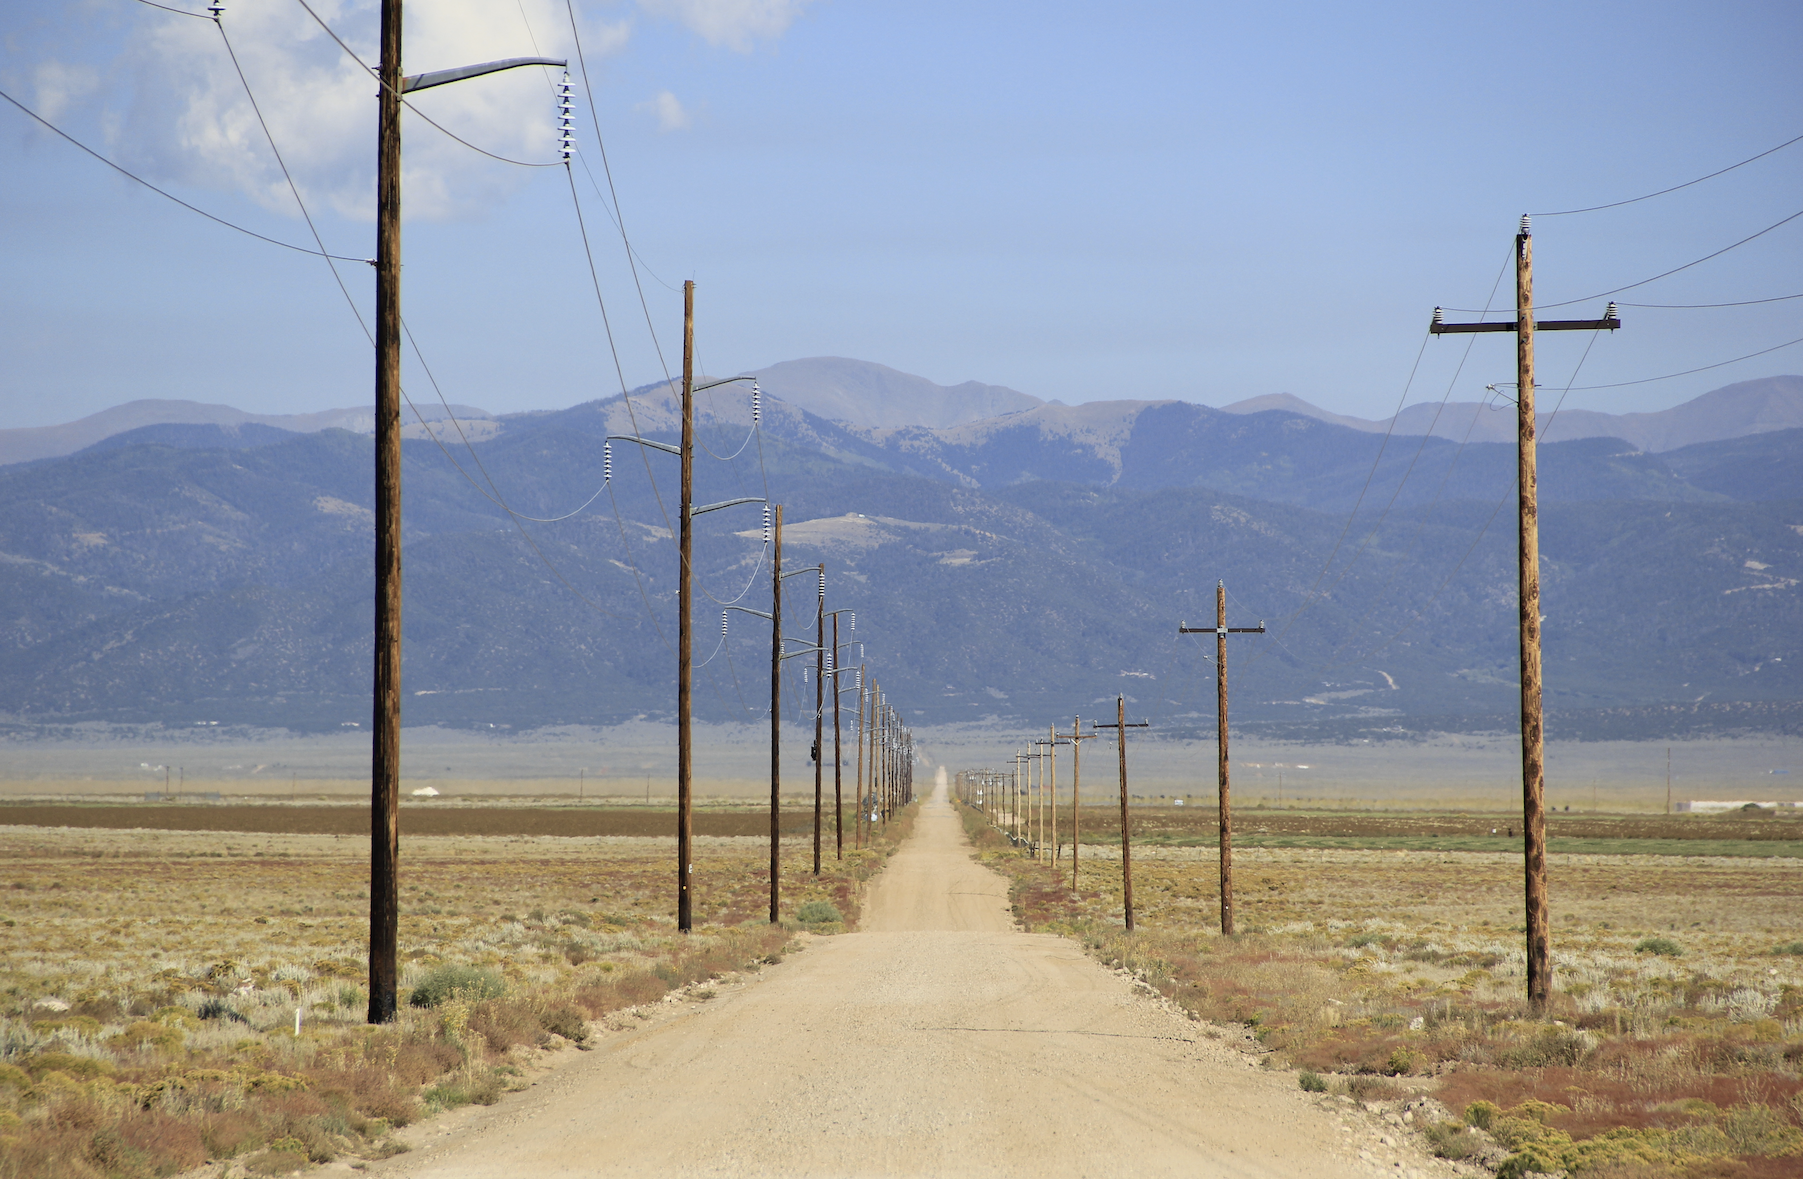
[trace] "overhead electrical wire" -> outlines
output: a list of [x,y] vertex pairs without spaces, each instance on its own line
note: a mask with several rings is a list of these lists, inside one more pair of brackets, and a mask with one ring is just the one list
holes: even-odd
[[1621,302],[1618,306],[1632,308],[1657,309],[1708,309],[1737,307],[1787,301],[1803,298],[1803,293],[1789,295],[1729,302],[1697,304],[1661,304]]
[[[1385,435],[1348,517],[1327,558],[1300,606],[1285,619],[1276,633],[1279,641],[1320,598],[1316,594],[1357,518],[1358,512],[1377,472],[1418,370],[1428,342],[1432,339],[1432,334],[1424,334],[1422,343],[1398,401],[1397,407],[1387,423]],[[1499,270],[1487,302],[1493,302],[1514,252],[1512,245]],[[1461,370],[1470,353],[1473,341],[1469,341],[1460,361]],[[1261,652],[1250,657],[1249,666],[1254,666],[1266,656]],[[1493,309],[1487,307],[1476,314],[1485,315],[1493,313]]]
[[[589,607],[610,618],[619,619],[620,615],[600,605],[577,588],[549,558],[521,522],[525,517],[513,510],[501,497],[499,489],[469,442],[448,403],[408,324],[403,319],[402,328],[415,355],[440,401],[493,493],[483,489],[452,455],[403,387],[400,392],[428,435],[470,485],[509,515],[522,538],[551,573]],[[326,259],[337,284],[366,338],[373,347],[374,337],[326,250],[319,232],[266,122],[222,21],[214,18],[229,56],[267,141],[309,230],[320,248],[319,255]]]
[[[503,163],[517,166],[539,168],[561,166],[566,162],[561,159],[543,162],[516,160],[487,150],[462,138],[427,115],[403,95],[399,97],[402,104],[435,129],[465,147],[479,154]],[[371,68],[347,44],[313,9],[305,0],[297,0],[319,26],[362,68],[384,88],[391,88],[379,71]]]
[[1672,193],[1727,173],[1766,157],[1803,140],[1802,134],[1774,147],[1734,164],[1689,181],[1640,196],[1590,207],[1532,214],[1537,217],[1553,217],[1593,212],[1625,206]]
[[[1702,257],[1639,281],[1581,298],[1537,304],[1535,310],[1546,310],[1594,301],[1643,286],[1689,269],[1720,256],[1757,239],[1803,216],[1803,208],[1784,218],[1742,239]],[[1445,307],[1441,310],[1465,313],[1475,313],[1473,309]],[[1740,304],[1722,304],[1714,306],[1731,306]],[[1800,296],[1786,296],[1793,299]]]
[[[1453,568],[1429,597],[1411,612],[1413,618],[1378,646],[1350,661],[1329,664],[1321,670],[1328,670],[1363,662],[1380,654],[1399,638],[1443,592],[1475,550],[1517,486],[1519,475],[1511,477],[1509,485],[1486,521]],[[1542,432],[1549,432],[1568,394],[1576,388],[1574,383],[1601,332],[1593,331],[1588,343],[1552,412],[1548,417]]]
[[1683,371],[1630,381],[1590,386],[1574,387],[1574,391],[1589,391],[1625,387],[1655,382],[1693,374],[1722,367],[1791,347],[1803,342],[1803,336],[1780,344],[1728,360]]
[[1,89],[0,96],[38,123],[90,156],[144,187],[187,209],[221,225],[270,244],[303,254],[326,257],[332,260],[373,264],[371,259],[327,254],[273,238],[234,223],[189,203],[122,167],[68,134]]
[[153,0],[137,0],[141,4],[170,13],[204,19],[215,19],[208,13],[191,11],[172,7],[158,3]]

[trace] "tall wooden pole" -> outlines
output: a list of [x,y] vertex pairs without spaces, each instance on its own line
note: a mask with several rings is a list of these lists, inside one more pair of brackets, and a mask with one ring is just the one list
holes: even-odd
[[780,711],[782,624],[782,537],[783,506],[776,505],[774,511],[774,526],[772,556],[773,590],[772,613],[771,706],[770,860],[769,869],[769,920],[773,925],[779,921],[780,865]]
[[1057,805],[1056,772],[1056,735],[1055,724],[1048,726],[1048,748],[1051,752],[1050,820],[1051,826],[1050,840],[1053,850],[1053,864],[1057,864],[1060,854],[1060,847],[1057,835],[1056,813]]
[[1131,933],[1134,929],[1134,916],[1131,862],[1127,765],[1125,749],[1126,723],[1124,717],[1124,695],[1117,698],[1117,723],[1122,851],[1123,893],[1125,929]]
[[813,837],[813,871],[816,876],[820,875],[822,853],[823,786],[823,751],[822,747],[824,702],[824,637],[824,562],[819,567],[819,584],[817,601],[816,654],[815,676],[816,700],[813,751],[815,767],[815,795]]
[[694,284],[692,280],[684,282],[683,371],[681,418],[678,613],[678,646],[679,672],[677,705],[678,723],[678,928],[684,933],[692,931],[692,747],[691,684],[692,653],[691,598],[692,505],[694,424],[693,417],[693,364]]
[[400,716],[402,617],[401,486],[401,152],[402,0],[382,0],[377,183],[377,260],[375,408],[375,596],[372,741],[372,796],[368,1022],[387,1023],[396,1017],[398,970],[398,802],[400,783]]
[[1550,941],[1545,851],[1544,772],[1537,510],[1537,477],[1531,231],[1525,215],[1516,239],[1516,295],[1517,315],[1519,560],[1521,733],[1523,770],[1527,996],[1531,1009],[1543,1011],[1550,994]]
[[1226,626],[1224,581],[1217,584],[1217,688],[1219,848],[1220,911],[1221,932],[1228,936],[1235,932],[1233,901],[1232,863],[1232,821],[1230,799],[1228,732],[1228,681],[1226,663]]
[[858,674],[858,704],[859,708],[857,736],[856,777],[855,793],[857,809],[854,827],[854,846],[861,849],[864,845],[864,838],[866,815],[865,776],[865,740],[866,730],[865,717],[868,692],[862,686],[865,669],[861,663]]
[[1073,716],[1073,823],[1072,888],[1075,893],[1078,888],[1079,855],[1080,843],[1080,760],[1081,738],[1079,730],[1081,717]]
[[833,698],[834,706],[834,754],[835,820],[836,860],[843,860],[842,760],[841,753],[841,708],[840,704],[838,619],[836,610],[832,616],[832,670],[834,686]]
[[1608,304],[1601,319],[1536,321],[1533,314],[1531,225],[1524,214],[1516,238],[1516,320],[1512,323],[1445,323],[1441,308],[1436,308],[1428,330],[1434,335],[1512,331],[1517,335],[1518,390],[1519,602],[1520,671],[1527,998],[1532,1010],[1543,1011],[1551,994],[1550,940],[1545,857],[1545,782],[1540,631],[1534,340],[1539,331],[1614,331],[1623,326],[1614,303]]

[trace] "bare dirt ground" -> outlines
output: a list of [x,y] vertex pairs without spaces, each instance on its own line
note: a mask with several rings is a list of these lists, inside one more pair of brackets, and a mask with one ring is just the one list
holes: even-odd
[[861,932],[822,939],[750,982],[692,994],[635,1029],[619,1031],[494,1107],[466,1110],[409,1132],[414,1151],[368,1168],[391,1176],[648,1175],[1100,1175],[1269,1176],[1459,1173],[1373,1130],[1359,1110],[1299,1091],[1292,1073],[1260,1070],[1242,1038],[1188,1020],[1061,938],[1015,931],[1003,879],[972,861],[963,831],[942,789],[925,804],[916,832],[868,894]]

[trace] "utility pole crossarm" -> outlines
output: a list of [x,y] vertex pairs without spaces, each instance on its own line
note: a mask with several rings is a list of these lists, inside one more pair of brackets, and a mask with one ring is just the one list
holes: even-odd
[[1180,622],[1179,633],[1184,634],[1213,633],[1220,634],[1233,634],[1244,633],[1261,634],[1266,633],[1266,624],[1262,621],[1257,627],[1212,627],[1190,628],[1184,623]]
[[443,70],[428,72],[402,78],[401,91],[407,93],[514,68],[537,65],[567,68],[567,60],[532,57],[521,57],[500,60]]
[[691,518],[698,515],[730,507],[751,503],[764,503],[768,501],[761,497],[741,497],[698,507],[691,507],[689,514]]
[[607,435],[603,441],[626,441],[679,456],[682,454],[680,447],[632,435]]
[[[1608,305],[1604,318],[1592,320],[1563,320],[1553,321],[1535,320],[1532,325],[1534,331],[1548,331],[1617,330],[1623,325],[1613,302]],[[1430,335],[1518,331],[1520,321],[1485,323],[1445,323],[1442,318],[1442,309],[1436,307],[1430,325]]]

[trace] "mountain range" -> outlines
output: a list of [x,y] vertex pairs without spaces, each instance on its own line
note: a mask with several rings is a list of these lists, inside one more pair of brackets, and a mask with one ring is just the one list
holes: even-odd
[[[1078,418],[1099,424],[1141,401],[1102,400],[1069,407],[1006,388],[972,381],[950,387],[871,362],[825,357],[783,362],[751,373],[769,394],[816,417],[857,428],[949,428],[1042,408],[1075,411]],[[1777,376],[1730,385],[1664,411],[1616,415],[1577,409],[1539,415],[1542,442],[1611,436],[1655,454],[1689,445],[1803,426],[1803,376]],[[226,433],[163,434],[161,438],[233,438],[246,423],[302,433],[337,428],[373,434],[375,418],[367,406],[289,415],[248,413],[228,406],[187,401],[146,399],[126,403],[73,422],[55,426],[0,429],[0,465],[68,455],[111,437],[153,425],[217,426]],[[1370,433],[1439,437],[1457,441],[1513,443],[1516,427],[1506,402],[1421,403],[1404,408],[1392,419],[1372,420],[1334,413],[1289,394],[1270,394],[1222,406],[1227,413],[1249,415],[1278,410]],[[505,427],[506,420],[473,406],[421,404],[405,411],[407,436],[426,438],[422,422],[456,416],[475,437],[486,439]],[[510,415],[527,421],[538,415]]]
[[[1235,720],[1275,732],[1377,739],[1434,729],[1507,728],[1514,698],[1513,446],[1373,431],[1281,409],[1223,411],[1184,402],[1043,403],[991,385],[951,387],[839,360],[774,366],[763,376],[759,431],[739,385],[700,399],[696,502],[767,494],[785,505],[784,567],[826,563],[829,605],[855,608],[870,673],[916,721],[1048,720],[1128,698],[1167,733],[1212,727],[1211,654],[1175,627],[1213,619],[1214,582],[1227,583],[1231,624],[1269,623],[1233,649]],[[368,723],[372,450],[366,435],[219,415],[224,421],[147,423],[88,440],[83,451],[0,467],[0,708],[22,732],[82,721],[242,724],[316,730]],[[604,438],[619,433],[673,442],[677,423],[671,391],[657,386],[559,411],[477,418],[484,430],[413,427],[405,447],[407,723],[527,727],[667,714],[673,698],[673,458]],[[1542,544],[1549,725],[1554,736],[1797,729],[1803,674],[1803,430],[1792,426],[1653,452],[1604,436],[1542,446]],[[768,625],[735,613],[721,638],[707,619],[725,603],[768,608],[767,549],[755,504],[698,518],[697,713],[719,720],[756,717],[767,701]],[[958,416],[962,398],[1014,408],[944,425],[893,424],[896,414]],[[812,594],[791,581],[789,638],[810,642]],[[779,395],[781,388],[840,406],[835,421]],[[1745,405],[1745,385],[1698,400]],[[791,715],[813,694],[797,682]]]

